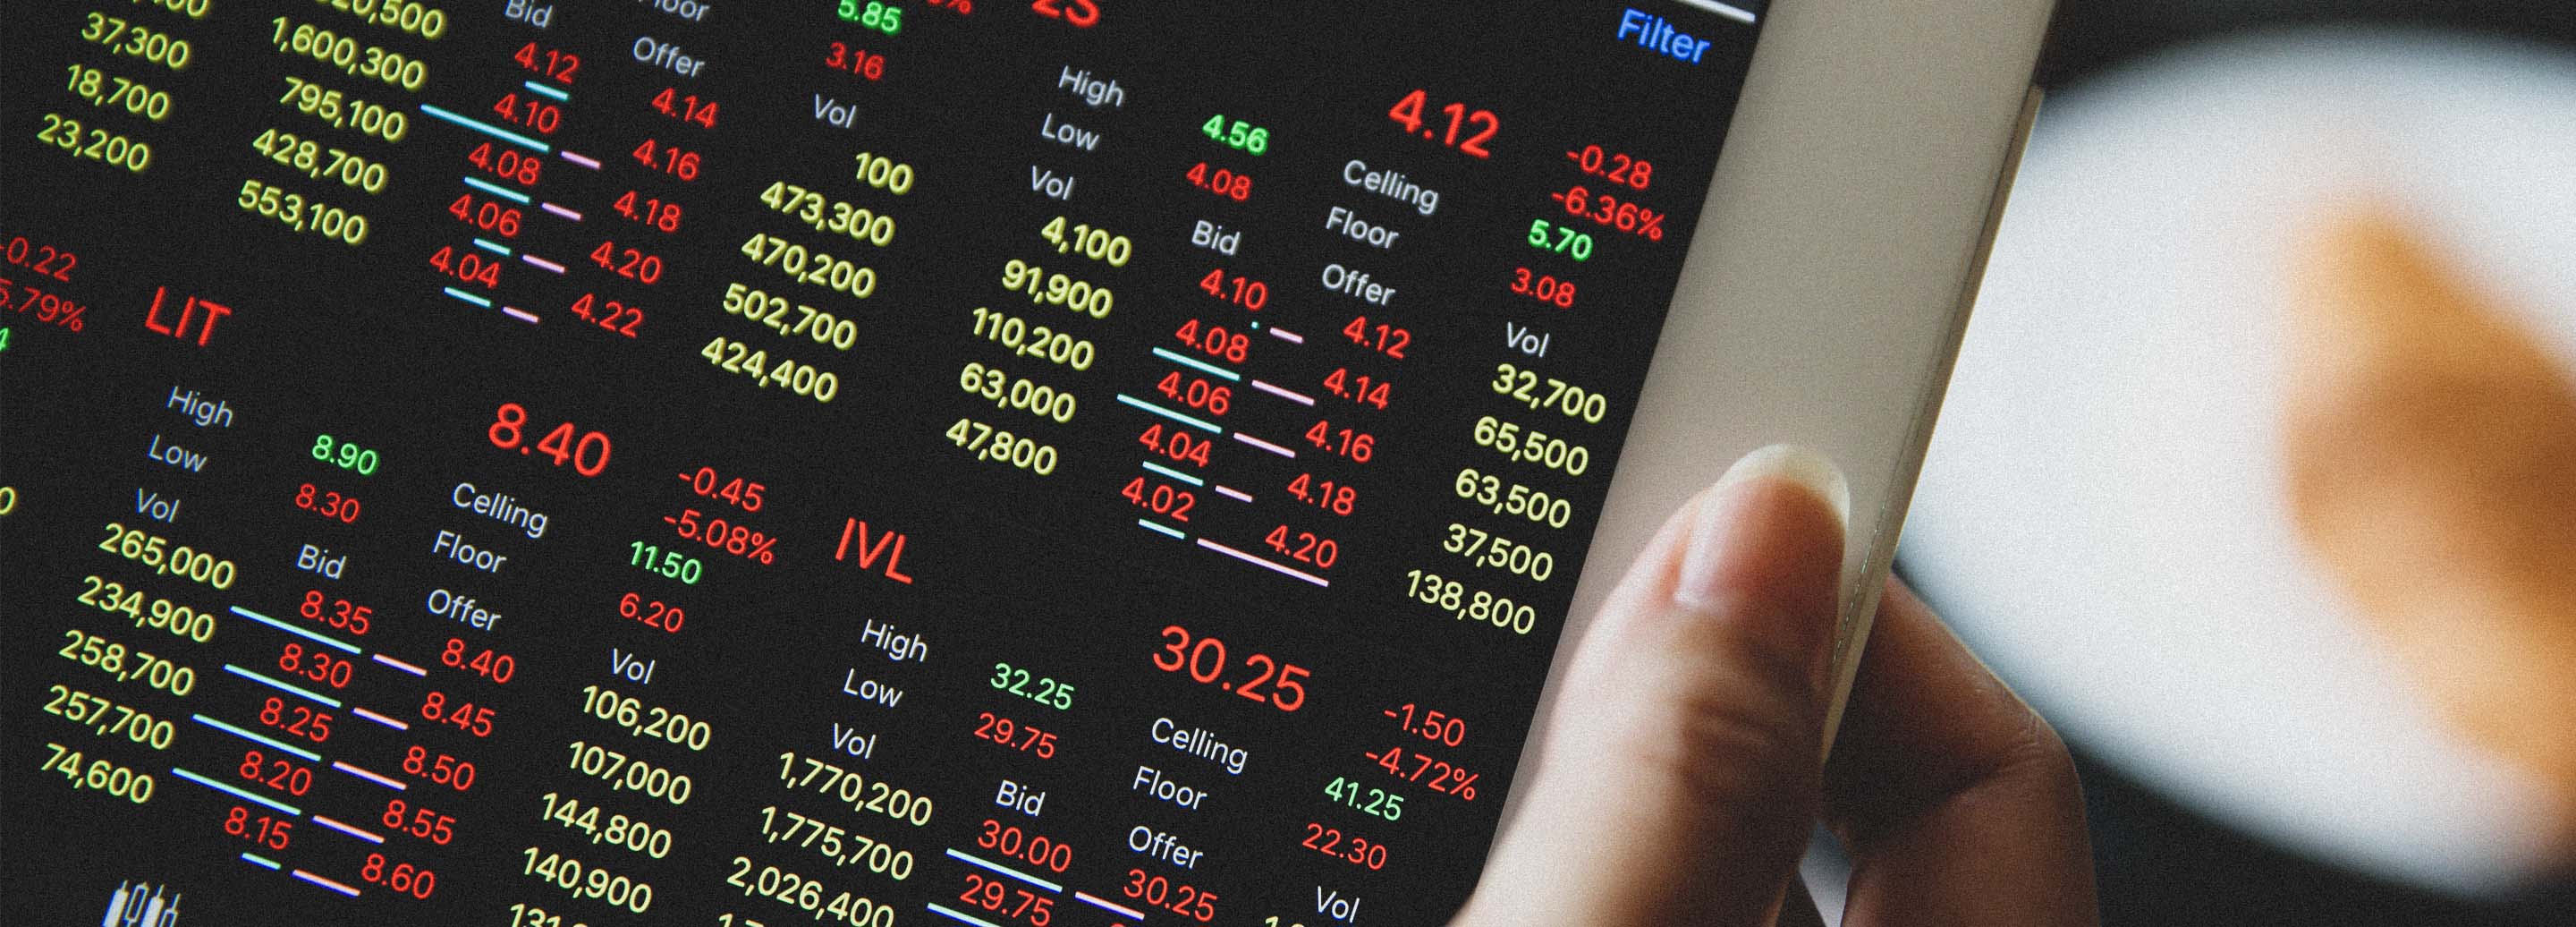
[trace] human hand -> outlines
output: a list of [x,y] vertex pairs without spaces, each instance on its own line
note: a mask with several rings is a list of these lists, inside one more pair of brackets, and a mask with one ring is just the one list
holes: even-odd
[[1779,911],[1811,829],[1820,814],[1856,860],[1844,924],[2088,925],[2097,922],[2088,842],[2073,764],[2053,731],[1984,668],[1905,587],[1888,582],[1830,764],[1820,763],[1847,501],[1839,472],[1813,453],[1774,447],[1754,452],[1667,522],[1609,598],[1577,649],[1519,817],[1495,848],[1477,892],[1454,921],[1457,927],[1711,925],[1813,923],[1812,913]]

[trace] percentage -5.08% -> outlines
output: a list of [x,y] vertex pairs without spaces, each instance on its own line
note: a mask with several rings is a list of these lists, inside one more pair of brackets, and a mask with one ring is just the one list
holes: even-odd
[[712,549],[764,565],[774,564],[776,538],[720,516],[708,517],[692,507],[675,516],[666,516],[661,520],[672,526],[678,537],[699,542]]

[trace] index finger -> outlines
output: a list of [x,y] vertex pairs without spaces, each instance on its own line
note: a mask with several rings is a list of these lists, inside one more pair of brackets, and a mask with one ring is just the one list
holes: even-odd
[[2055,732],[1969,652],[1912,591],[1891,577],[1882,598],[1825,782],[1826,819],[1856,861],[1843,922],[1854,927],[1892,927],[1905,924],[2088,925],[2099,921],[2081,795],[2071,759]]

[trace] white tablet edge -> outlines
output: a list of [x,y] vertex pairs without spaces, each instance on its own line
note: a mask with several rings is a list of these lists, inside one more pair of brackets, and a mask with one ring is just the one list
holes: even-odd
[[[1561,698],[1559,680],[1606,595],[1668,515],[1744,453],[1782,441],[1820,449],[1839,464],[1851,485],[1852,521],[1846,544],[1834,695],[1825,732],[1830,745],[1891,557],[2039,93],[2030,82],[2054,0],[1889,3],[1882,0],[1779,0],[1770,10],[1603,513],[1515,783],[1528,784]],[[1515,788],[1503,817],[1508,831],[1526,788]]]

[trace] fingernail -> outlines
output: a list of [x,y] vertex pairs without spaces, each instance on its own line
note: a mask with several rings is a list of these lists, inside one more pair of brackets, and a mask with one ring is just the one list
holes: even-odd
[[1711,609],[1726,602],[1727,590],[1720,588],[1730,575],[1726,565],[1772,543],[1777,526],[1746,516],[1745,503],[1756,485],[1777,479],[1803,488],[1830,507],[1839,528],[1848,534],[1850,495],[1847,481],[1837,466],[1822,453],[1798,445],[1774,444],[1751,452],[1732,465],[1699,503],[1674,596],[1685,605]]

